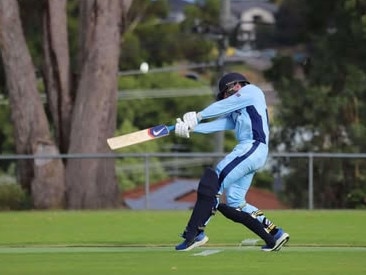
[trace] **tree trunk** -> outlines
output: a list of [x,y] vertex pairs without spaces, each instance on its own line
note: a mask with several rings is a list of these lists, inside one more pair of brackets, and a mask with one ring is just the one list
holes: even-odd
[[[84,27],[80,30],[85,34],[80,52],[80,76],[72,118],[71,133],[69,153],[97,153],[110,152],[107,146],[106,139],[114,134],[117,105],[117,80],[120,38],[120,26],[122,7],[120,0],[92,0],[88,1],[81,1],[81,21]],[[66,168],[67,200],[69,208],[99,208],[116,207],[119,202],[119,193],[116,181],[115,164],[114,159],[69,159]]]
[[50,0],[46,2],[43,19],[43,38],[44,60],[43,72],[47,96],[47,101],[55,130],[55,138],[61,153],[66,153],[69,145],[69,140],[71,119],[72,101],[70,91],[69,47],[68,42],[67,25],[66,0],[60,0],[54,1]]
[[[40,97],[37,89],[35,71],[31,58],[26,45],[19,15],[19,9],[17,1],[11,0],[0,0],[0,46],[6,77],[11,109],[11,117],[13,122],[16,151],[19,154],[35,154],[50,155],[57,154],[58,150],[52,141],[46,117]],[[60,159],[36,159],[20,161],[19,166],[19,180],[22,186],[25,187],[31,194],[35,208],[55,208],[62,207],[64,200],[64,167]]]

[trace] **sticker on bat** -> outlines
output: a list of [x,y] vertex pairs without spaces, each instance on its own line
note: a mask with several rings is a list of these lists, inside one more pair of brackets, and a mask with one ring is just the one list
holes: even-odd
[[153,137],[158,137],[165,136],[169,134],[169,132],[168,128],[164,125],[159,125],[148,129],[148,134]]

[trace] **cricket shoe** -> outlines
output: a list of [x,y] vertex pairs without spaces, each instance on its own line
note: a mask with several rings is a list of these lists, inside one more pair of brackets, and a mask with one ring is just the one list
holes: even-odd
[[278,228],[278,232],[274,235],[275,243],[276,244],[272,247],[271,247],[267,245],[261,247],[262,251],[270,252],[271,251],[278,251],[288,242],[290,237],[288,233],[287,233],[282,230],[284,229]]
[[196,236],[193,241],[188,242],[190,241],[185,240],[181,243],[174,247],[178,251],[188,251],[196,247],[198,247],[203,245],[210,239],[204,234],[206,233],[202,232]]

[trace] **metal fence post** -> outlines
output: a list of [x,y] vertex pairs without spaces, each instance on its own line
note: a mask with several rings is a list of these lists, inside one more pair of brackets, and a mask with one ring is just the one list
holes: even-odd
[[150,183],[149,166],[149,158],[148,154],[145,154],[145,208],[146,210],[149,209],[149,199]]
[[308,170],[308,207],[311,211],[314,207],[314,198],[313,173],[313,153],[310,152],[308,156],[309,157]]

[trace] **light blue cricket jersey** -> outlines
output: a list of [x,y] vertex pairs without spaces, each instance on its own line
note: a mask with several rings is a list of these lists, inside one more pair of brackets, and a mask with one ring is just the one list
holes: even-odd
[[254,85],[250,84],[243,87],[235,94],[227,98],[213,103],[200,112],[202,119],[218,118],[217,119],[207,122],[200,123],[195,127],[193,132],[202,133],[211,133],[226,130],[235,130],[236,139],[237,139],[239,143],[251,143],[254,141],[260,141],[260,142],[268,145],[269,132],[269,128],[267,108],[264,94],[260,88]]

